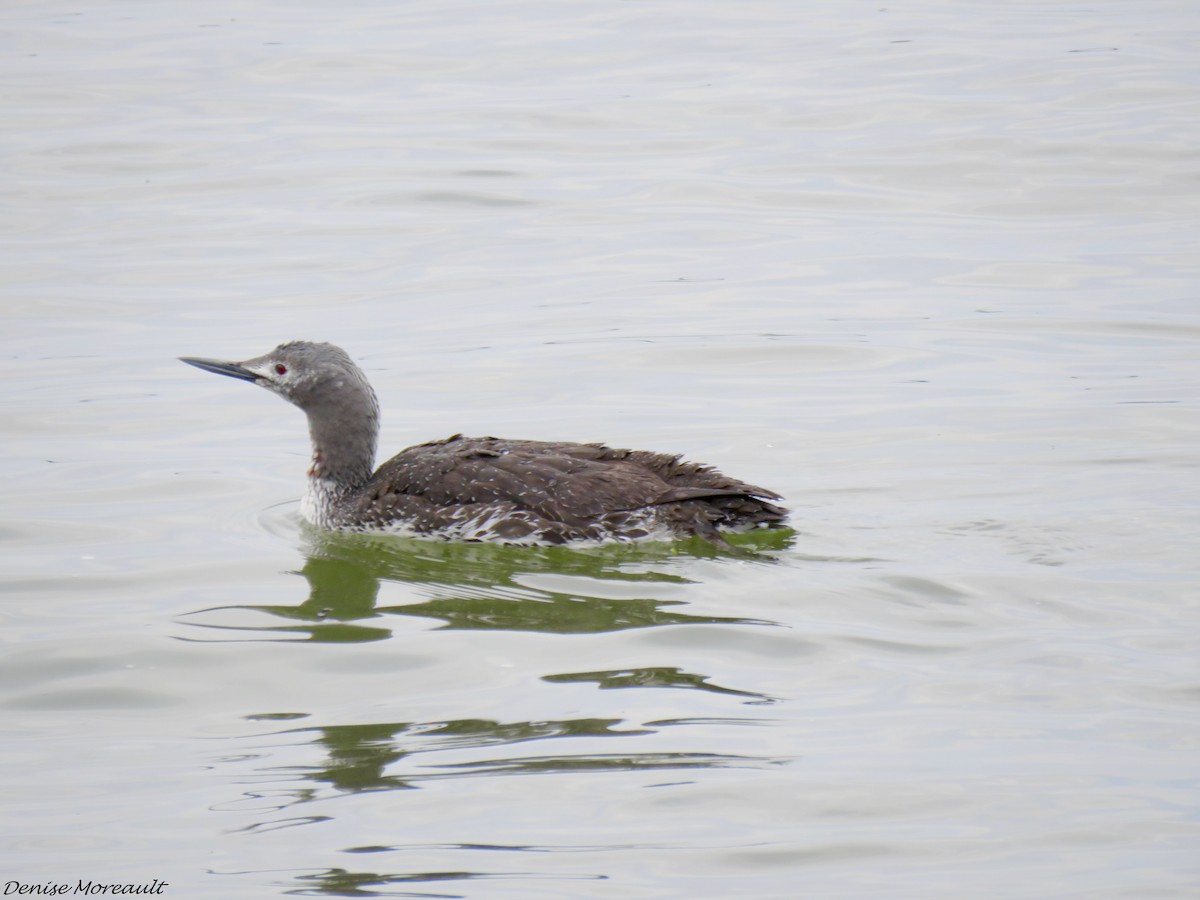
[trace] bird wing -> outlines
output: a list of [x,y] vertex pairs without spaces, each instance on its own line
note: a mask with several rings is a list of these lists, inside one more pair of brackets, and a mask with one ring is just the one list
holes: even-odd
[[410,509],[415,505],[443,508],[499,503],[531,511],[548,520],[579,525],[610,513],[698,498],[737,495],[776,496],[769,492],[728,478],[704,466],[683,462],[676,456],[614,449],[603,445],[456,437],[408,448],[379,467],[364,492],[372,506]]

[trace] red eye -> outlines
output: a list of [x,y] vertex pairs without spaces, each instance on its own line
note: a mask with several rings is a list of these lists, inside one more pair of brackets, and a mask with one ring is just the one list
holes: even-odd
[[287,373],[287,367],[282,364],[276,364],[275,368],[275,372],[279,375],[283,375]]

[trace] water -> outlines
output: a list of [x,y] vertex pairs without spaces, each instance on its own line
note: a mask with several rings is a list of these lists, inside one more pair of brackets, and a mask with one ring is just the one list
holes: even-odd
[[[1197,396],[1197,12],[1191,3],[639,4],[206,4],[184,3],[9,4],[4,15],[4,429],[1,881],[27,884],[168,882],[164,896],[653,897],[1194,897],[1197,889]],[[301,527],[295,514],[307,452],[300,415],[259,389],[183,367],[176,355],[247,357],[294,336],[340,343],[365,365],[383,401],[385,450],[460,431],[677,450],[788,495],[797,532],[734,557],[698,545],[536,550],[326,536]]]

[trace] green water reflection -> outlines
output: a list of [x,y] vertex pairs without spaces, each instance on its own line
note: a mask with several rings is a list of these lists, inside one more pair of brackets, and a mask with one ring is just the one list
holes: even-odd
[[[442,628],[510,630],[568,634],[593,633],[675,624],[774,624],[740,617],[694,615],[675,609],[684,602],[653,597],[655,587],[690,583],[686,577],[666,569],[681,556],[717,556],[720,552],[702,540],[674,544],[614,545],[582,549],[558,547],[524,547],[415,540],[385,535],[341,534],[313,531],[306,534],[306,561],[299,573],[307,583],[307,598],[297,605],[250,604],[203,609],[189,623],[208,629],[252,632],[255,638],[302,639],[327,642],[357,642],[383,640],[392,634],[385,617],[404,616],[438,620]],[[758,564],[772,564],[768,552],[787,546],[792,532],[776,530],[737,536],[743,555]],[[410,585],[429,598],[419,602],[380,606],[377,599],[383,581]],[[224,611],[246,611],[268,615],[276,621],[262,626],[232,625],[210,620]],[[558,575],[562,590],[530,586],[527,577]],[[618,596],[597,596],[607,584],[621,586]],[[644,589],[645,596],[627,596],[631,584]]]
[[[257,777],[271,784],[298,779],[302,786],[272,791],[272,813],[335,795],[387,790],[411,790],[431,781],[482,776],[551,774],[567,772],[745,768],[777,764],[783,760],[752,756],[706,752],[628,752],[626,738],[652,735],[664,729],[702,724],[692,720],[666,720],[643,726],[628,725],[615,718],[580,718],[554,721],[512,722],[472,719],[425,723],[399,722],[302,727],[255,737],[290,742],[297,740],[321,751],[323,759],[311,765],[268,766],[256,769]],[[515,756],[496,753],[517,744],[550,739],[587,739],[616,739],[623,752],[565,752]],[[492,752],[467,762],[436,762],[439,753],[491,748]],[[724,719],[725,724],[761,725],[761,719]],[[278,823],[258,822],[241,830],[258,831]],[[267,796],[264,789],[254,796]],[[434,754],[423,762],[422,755]]]
[[[629,742],[670,728],[713,724],[709,721],[678,719],[633,726],[612,718],[577,718],[553,721],[515,722],[481,719],[463,719],[438,722],[400,722],[300,727],[246,737],[260,745],[259,751],[239,758],[253,763],[252,786],[240,799],[218,808],[234,810],[249,802],[259,810],[261,819],[236,830],[248,836],[328,822],[335,816],[303,812],[322,800],[385,791],[408,791],[445,779],[510,776],[581,775],[605,773],[764,768],[785,764],[788,759],[709,752],[631,752]],[[339,867],[294,874],[287,893],[342,896],[373,896],[386,885],[513,877],[514,872],[462,871],[357,871]],[[264,755],[271,756],[269,748],[298,742],[322,758],[306,765],[261,766]],[[527,846],[459,845],[457,849],[547,853],[551,848]],[[555,753],[513,754],[514,745],[554,739]],[[342,850],[347,853],[390,854],[413,847],[373,845]],[[525,876],[575,879],[601,877],[597,875],[523,872]],[[296,718],[297,713],[267,713],[246,717],[253,722]],[[760,726],[769,724],[759,718],[721,719],[725,725]],[[612,745],[615,752],[598,752],[596,740]],[[461,754],[478,750],[478,758],[462,761]],[[580,741],[578,754],[566,749],[574,741]],[[404,896],[459,896],[425,893]]]
[[[188,618],[212,639],[255,640],[299,640],[346,643],[389,638],[399,616],[431,620],[441,629],[480,629],[579,634],[677,624],[774,625],[766,621],[688,613],[680,591],[688,586],[686,557],[718,555],[709,545],[619,545],[587,549],[514,547],[407,540],[395,537],[306,532],[304,566],[293,574],[300,598],[296,605],[252,604],[215,607]],[[427,722],[311,723],[302,711],[265,711],[244,717],[274,730],[244,735],[254,749],[231,756],[229,765],[250,767],[238,779],[246,791],[221,809],[255,811],[236,831],[250,835],[329,822],[343,806],[327,806],[321,801],[350,797],[366,799],[379,792],[408,792],[449,779],[536,776],[596,777],[618,773],[649,773],[650,785],[691,780],[697,770],[772,767],[787,760],[750,754],[716,752],[708,739],[693,748],[665,750],[653,735],[683,729],[698,739],[715,727],[762,727],[771,723],[752,715],[715,719],[676,717],[644,722],[595,715],[524,722],[474,717]],[[339,867],[296,872],[286,886],[292,894],[363,896],[400,892],[409,884],[423,896],[457,896],[432,889],[436,883],[512,877],[512,873],[481,871],[360,871]],[[592,686],[599,690],[663,689],[710,693],[756,706],[775,702],[763,695],[717,683],[704,674],[669,665],[542,674],[543,683]],[[741,538],[746,551],[738,561],[773,566],[771,551],[787,544],[788,535],[763,533]],[[266,622],[234,625],[248,613]],[[523,877],[562,878],[560,874],[525,872]],[[396,603],[397,585],[414,602]]]
[[707,676],[685,672],[676,667],[644,667],[642,668],[560,674],[543,676],[543,680],[552,683],[594,683],[601,689],[616,689],[638,687],[652,687],[700,690],[715,693],[754,698],[767,703],[771,699],[761,694],[719,686],[708,681]]
[[[526,879],[530,877],[545,877],[526,872],[488,873],[463,871],[396,873],[352,872],[339,868],[333,868],[321,872],[297,877],[297,882],[305,887],[287,892],[293,895],[323,895],[353,897],[399,896],[417,898],[462,898],[465,894],[422,891],[397,893],[393,891],[374,889],[404,884],[494,879]],[[555,875],[553,880],[605,880],[605,875]]]

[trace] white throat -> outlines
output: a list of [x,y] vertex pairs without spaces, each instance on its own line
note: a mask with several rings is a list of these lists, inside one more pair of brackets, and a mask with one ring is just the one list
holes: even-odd
[[344,492],[335,482],[324,478],[310,476],[307,481],[307,487],[301,502],[301,512],[304,519],[317,526],[327,528],[335,528],[338,523],[337,509]]

